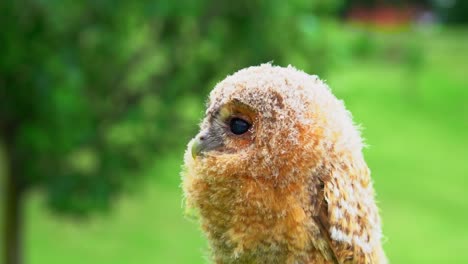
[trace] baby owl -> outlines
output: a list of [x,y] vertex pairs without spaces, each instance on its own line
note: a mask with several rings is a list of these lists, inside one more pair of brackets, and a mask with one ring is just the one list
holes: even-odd
[[200,126],[200,133],[188,144],[182,176],[186,207],[194,209],[199,215],[202,228],[208,239],[214,263],[229,263],[354,264],[383,264],[387,262],[381,244],[381,225],[369,171],[362,154],[363,144],[359,132],[341,101],[334,97],[327,86],[315,76],[309,75],[290,66],[286,68],[264,64],[241,70],[217,84],[210,94],[205,117]]

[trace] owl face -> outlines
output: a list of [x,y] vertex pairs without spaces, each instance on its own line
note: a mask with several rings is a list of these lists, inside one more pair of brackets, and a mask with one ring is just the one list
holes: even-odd
[[[191,141],[191,157],[199,168],[204,170],[197,173],[203,175],[211,175],[215,177],[240,176],[263,178],[275,178],[280,181],[282,175],[287,175],[289,179],[299,168],[320,166],[320,159],[315,159],[319,152],[318,148],[325,148],[328,140],[323,136],[332,132],[327,130],[328,124],[333,119],[325,115],[322,109],[337,102],[325,86],[316,77],[291,69],[268,66],[259,66],[260,73],[251,69],[247,72],[241,71],[219,83],[211,93],[205,117],[201,125],[200,133]],[[318,103],[314,98],[318,96],[322,99]],[[314,83],[317,87],[307,87]]]

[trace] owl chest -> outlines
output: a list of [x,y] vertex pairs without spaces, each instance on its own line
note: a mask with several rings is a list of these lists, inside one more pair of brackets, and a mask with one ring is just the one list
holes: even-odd
[[254,181],[243,180],[241,181],[233,181],[222,184],[205,182],[201,190],[198,203],[202,219],[203,229],[207,233],[215,252],[221,252],[225,255],[249,258],[255,256],[273,256],[277,259],[288,259],[297,252],[306,252],[311,248],[310,237],[310,230],[311,226],[310,219],[306,213],[302,189],[296,190],[291,189],[283,190]]

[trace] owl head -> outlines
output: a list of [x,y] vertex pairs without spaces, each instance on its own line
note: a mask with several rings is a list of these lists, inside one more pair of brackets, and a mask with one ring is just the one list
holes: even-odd
[[265,64],[241,70],[217,84],[210,94],[205,117],[202,122],[200,132],[190,143],[185,162],[192,163],[198,174],[220,178],[233,177],[254,177],[260,179],[268,179],[278,184],[285,184],[295,179],[295,175],[307,168],[311,169],[320,167],[329,155],[327,151],[344,149],[360,151],[361,142],[358,130],[354,128],[349,114],[345,109],[342,102],[335,98],[324,83],[315,76],[309,75],[290,66],[286,68]]

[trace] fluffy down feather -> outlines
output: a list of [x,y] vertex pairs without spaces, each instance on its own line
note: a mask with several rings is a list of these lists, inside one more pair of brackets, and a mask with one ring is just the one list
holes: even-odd
[[[360,134],[344,104],[333,96],[329,88],[316,76],[311,76],[290,66],[286,68],[264,64],[241,70],[217,84],[210,94],[205,118],[200,125],[200,132],[188,145],[182,177],[186,206],[198,211],[202,228],[208,238],[215,263],[315,263],[319,264],[338,263],[387,263],[381,245],[381,225],[369,171],[362,154],[363,145]],[[229,119],[239,117],[251,123],[249,131],[242,135],[234,135],[229,130]]]

